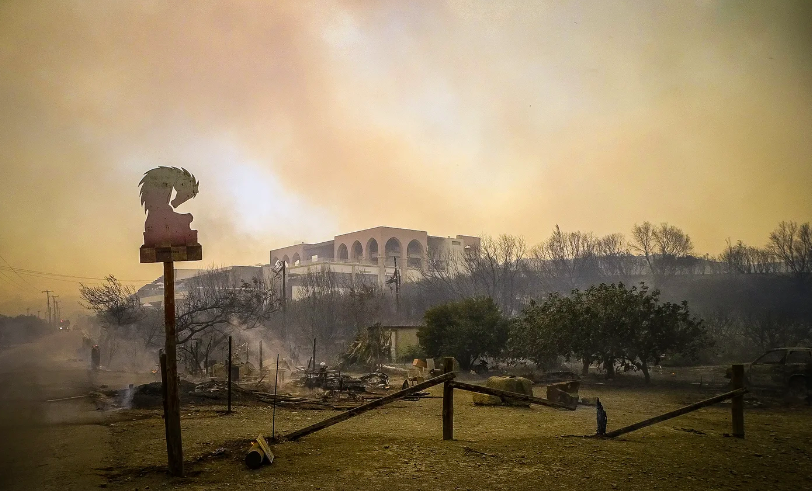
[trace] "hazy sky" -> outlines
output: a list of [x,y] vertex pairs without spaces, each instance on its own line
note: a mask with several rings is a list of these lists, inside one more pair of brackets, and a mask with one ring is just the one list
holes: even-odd
[[[628,233],[634,222],[666,221],[686,229],[700,253],[719,253],[728,237],[761,246],[780,220],[810,221],[812,211],[812,2],[714,1],[359,2],[1,1],[0,19],[0,256],[15,267],[67,275],[151,280],[161,274],[161,266],[138,264],[144,217],[136,186],[143,172],[158,165],[184,166],[200,179],[200,195],[177,210],[194,214],[205,261],[178,267],[267,263],[269,249],[298,241],[323,241],[338,233],[381,225],[422,229],[436,235],[513,233],[537,244],[559,223],[562,229]],[[63,296],[63,309],[75,310],[77,283],[22,276],[0,269],[0,314],[42,308],[45,287]]]

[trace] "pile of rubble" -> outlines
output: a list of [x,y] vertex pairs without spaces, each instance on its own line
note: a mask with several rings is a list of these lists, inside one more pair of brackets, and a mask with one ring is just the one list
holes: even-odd
[[[244,404],[249,403],[271,404],[300,409],[326,409],[343,410],[348,409],[381,396],[367,393],[367,389],[389,389],[388,377],[381,373],[372,373],[360,378],[355,378],[345,375],[318,377],[309,377],[315,391],[308,390],[306,396],[300,396],[287,393],[274,395],[267,384],[251,384],[251,388],[232,382],[232,402]],[[106,410],[115,409],[152,409],[161,408],[163,404],[162,385],[160,381],[116,390],[101,390],[88,394],[95,402],[98,409]],[[212,379],[198,383],[180,379],[178,390],[182,405],[226,404],[228,396],[228,385],[226,381]],[[297,385],[305,385],[304,378]]]
[[304,387],[311,389],[319,389],[336,392],[359,393],[368,392],[375,389],[386,390],[390,389],[389,382],[389,376],[385,373],[378,371],[369,373],[357,378],[342,373],[338,370],[330,370],[323,365],[316,370],[308,369],[303,370],[303,375],[298,381],[298,385]]

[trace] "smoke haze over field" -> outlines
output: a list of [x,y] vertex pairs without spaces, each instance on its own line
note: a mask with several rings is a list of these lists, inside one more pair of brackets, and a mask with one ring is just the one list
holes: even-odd
[[[200,195],[177,210],[193,213],[206,261],[181,267],[268,262],[268,250],[297,240],[322,241],[337,233],[381,225],[422,229],[434,234],[518,233],[532,244],[547,236],[557,222],[564,229],[628,233],[633,224],[647,220],[677,224],[692,236],[699,252],[719,253],[728,237],[761,246],[778,221],[812,219],[812,5],[808,2],[498,2],[272,2],[49,2],[3,1],[0,8],[0,256],[16,267],[81,276],[152,280],[161,274],[160,266],[137,263],[144,217],[136,186],[145,170],[160,165],[186,166],[200,181]],[[0,278],[0,313],[43,304],[41,289],[60,289],[67,300],[78,285],[29,276],[24,280],[7,271]]]

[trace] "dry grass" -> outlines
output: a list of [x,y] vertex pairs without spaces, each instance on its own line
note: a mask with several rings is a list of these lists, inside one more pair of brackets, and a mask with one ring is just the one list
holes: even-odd
[[[161,470],[166,463],[162,419],[155,418],[115,423],[109,429],[119,448],[106,474],[115,489],[155,488],[167,484],[182,489],[253,489],[270,484],[277,489],[576,489],[812,489],[809,473],[812,444],[812,416],[808,407],[746,409],[746,440],[722,436],[731,429],[729,404],[707,408],[609,441],[568,436],[595,432],[595,408],[581,407],[573,413],[534,406],[530,408],[473,406],[470,394],[459,391],[455,397],[455,441],[441,441],[441,398],[396,403],[310,435],[300,441],[274,445],[275,463],[251,472],[242,463],[247,440],[270,431],[271,409],[263,406],[238,407],[235,414],[225,416],[211,408],[189,408],[183,412],[182,426],[189,478],[171,480]],[[613,387],[605,386],[582,386],[581,396],[599,397],[609,413],[610,430],[712,395],[694,388],[654,387]],[[287,432],[335,414],[327,411],[293,411],[277,409],[277,433]],[[212,458],[211,453],[219,447],[227,448],[226,454]],[[433,395],[441,395],[441,388],[434,388]]]
[[[242,462],[250,440],[259,434],[270,435],[271,408],[267,406],[237,406],[234,414],[226,416],[218,406],[183,407],[182,424],[187,478],[173,479],[165,475],[166,455],[163,421],[158,410],[98,412],[87,398],[47,404],[44,400],[88,392],[93,384],[103,383],[115,388],[151,380],[156,376],[103,372],[90,381],[84,363],[56,360],[45,365],[37,354],[58,352],[54,346],[37,345],[1,353],[0,370],[0,490],[56,489],[84,490],[102,487],[126,490],[180,489],[185,490],[238,489],[248,490],[377,489],[389,491],[404,489],[615,489],[812,489],[812,407],[745,406],[746,440],[722,436],[730,430],[730,405],[720,404],[611,440],[570,437],[595,432],[595,408],[583,406],[572,412],[537,407],[473,406],[470,392],[455,392],[455,441],[442,441],[440,386],[431,391],[436,398],[398,402],[305,437],[301,441],[274,445],[275,463],[252,472]],[[724,368],[668,370],[656,374],[653,387],[644,387],[640,378],[627,376],[601,386],[596,378],[580,386],[581,397],[600,398],[609,415],[610,430],[722,392]],[[285,433],[328,417],[336,412],[278,409],[277,433]],[[536,396],[544,396],[543,388],[536,387]],[[226,451],[212,456],[219,447]]]

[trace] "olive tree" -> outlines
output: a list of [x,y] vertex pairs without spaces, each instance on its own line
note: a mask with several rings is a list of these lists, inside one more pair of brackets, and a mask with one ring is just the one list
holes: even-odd
[[709,343],[701,321],[691,316],[686,302],[679,304],[659,301],[660,292],[644,286],[627,288],[623,283],[594,285],[583,291],[573,290],[569,296],[552,294],[539,302],[532,302],[512,324],[509,347],[512,356],[529,358],[537,363],[543,363],[553,357],[580,358],[584,363],[584,372],[593,361],[603,366],[608,377],[612,378],[616,366],[642,370],[647,383],[650,379],[649,367],[659,362],[663,355],[668,353],[694,357],[701,347]]
[[508,323],[495,302],[490,297],[467,298],[458,302],[451,302],[434,307],[426,311],[424,318],[425,325],[418,330],[419,343],[430,357],[454,356],[464,370],[470,369],[477,360],[484,356],[498,356],[504,348],[508,335]]

